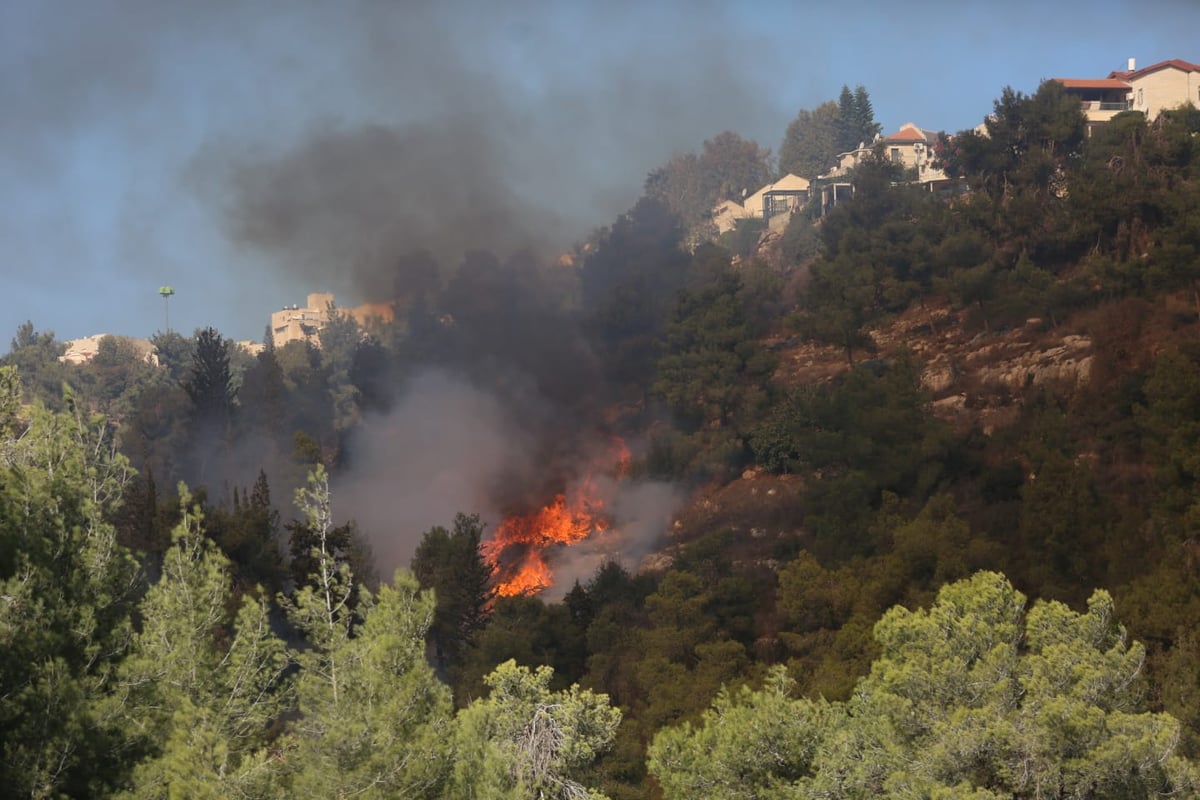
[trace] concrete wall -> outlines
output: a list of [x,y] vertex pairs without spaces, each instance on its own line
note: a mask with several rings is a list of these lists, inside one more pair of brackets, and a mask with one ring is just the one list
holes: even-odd
[[1132,80],[1131,108],[1142,112],[1151,122],[1164,110],[1178,107],[1188,102],[1200,108],[1200,73],[1185,71],[1173,66],[1167,66]]
[[737,220],[747,218],[750,214],[745,207],[731,200],[726,200],[716,206],[713,211],[712,220],[718,232],[723,233],[733,229],[736,225]]

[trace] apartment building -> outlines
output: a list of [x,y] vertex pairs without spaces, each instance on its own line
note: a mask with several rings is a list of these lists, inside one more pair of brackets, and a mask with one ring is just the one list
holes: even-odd
[[[304,307],[294,304],[271,313],[270,328],[274,346],[281,347],[293,341],[309,342],[315,346],[320,346],[319,333],[330,320],[330,311],[335,308],[333,293],[308,293]],[[375,321],[385,324],[393,321],[395,310],[391,303],[368,303],[354,307],[336,308],[337,313],[348,314],[361,327],[365,328]]]

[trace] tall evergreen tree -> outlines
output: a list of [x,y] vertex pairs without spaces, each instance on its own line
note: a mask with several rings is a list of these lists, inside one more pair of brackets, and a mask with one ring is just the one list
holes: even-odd
[[276,763],[268,751],[273,724],[289,705],[288,659],[283,641],[272,630],[269,607],[250,593],[234,601],[229,563],[203,531],[203,518],[185,488],[181,487],[182,520],[174,532],[174,544],[164,557],[162,578],[149,590],[141,607],[142,627],[135,640],[133,652],[121,669],[121,684],[130,699],[126,707],[125,724],[138,735],[142,748],[149,754],[135,769],[128,798],[223,797],[266,797],[275,778]]
[[843,152],[855,149],[859,142],[857,136],[858,132],[855,125],[856,108],[855,103],[855,97],[848,85],[842,85],[838,101],[837,140],[838,150]]
[[452,532],[440,527],[434,527],[425,534],[413,557],[412,569],[422,588],[432,590],[436,598],[436,608],[430,634],[439,668],[446,669],[459,665],[465,649],[473,643],[477,634],[487,621],[488,611],[494,593],[491,584],[491,570],[480,550],[483,526],[478,515],[460,514],[456,516]]
[[233,418],[235,391],[230,364],[229,342],[211,326],[198,332],[191,367],[183,385],[191,404],[188,452],[192,463],[188,475],[195,482],[203,486],[219,475],[227,475],[231,466],[229,462],[233,443]]
[[113,691],[114,673],[132,634],[131,616],[138,583],[136,566],[128,551],[117,543],[116,531],[107,518],[118,506],[132,470],[112,445],[112,432],[105,422],[84,414],[69,391],[65,397],[67,411],[52,413],[39,404],[22,408],[20,382],[14,367],[0,367],[0,732],[0,785],[6,795],[28,797],[75,797],[103,795],[121,782],[129,766],[128,734],[120,720],[121,696]]
[[207,327],[197,332],[190,370],[183,384],[193,406],[195,415],[201,419],[225,422],[231,413],[235,394],[230,367],[229,343],[215,328]]
[[245,436],[264,435],[278,445],[287,433],[287,390],[283,371],[273,347],[257,354],[254,363],[245,373],[238,394],[240,403],[239,410],[239,428]]
[[327,310],[328,320],[320,332],[320,356],[328,381],[327,389],[333,405],[333,423],[335,430],[342,431],[352,426],[359,417],[359,392],[350,377],[355,352],[362,340],[363,334],[357,322],[349,313],[339,310],[331,304]]
[[414,577],[400,570],[375,598],[358,581],[347,564],[338,562],[329,542],[332,526],[328,485],[322,469],[316,469],[307,487],[297,491],[297,505],[305,512],[307,528],[315,533],[310,577],[284,605],[292,624],[303,634],[308,646],[293,655],[300,668],[297,689],[301,715],[288,735],[288,783],[292,796],[386,798],[399,797],[438,798],[448,766],[451,703],[448,689],[438,681],[425,660],[425,637],[434,615],[434,599],[428,594],[420,594]]
[[881,132],[881,127],[874,119],[873,106],[866,88],[861,85],[856,86],[852,94],[844,84],[839,102],[839,112],[845,137],[842,143],[847,151],[862,146],[870,147],[872,143]]

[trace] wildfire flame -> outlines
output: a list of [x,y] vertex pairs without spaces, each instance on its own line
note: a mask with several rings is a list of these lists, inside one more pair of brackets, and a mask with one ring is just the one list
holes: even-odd
[[592,473],[568,492],[557,494],[553,501],[530,513],[507,517],[496,528],[491,539],[481,544],[482,553],[493,569],[499,596],[534,595],[554,585],[553,574],[546,557],[554,548],[568,546],[605,533],[611,529],[611,521],[605,513],[606,502],[599,491],[595,475],[607,473],[619,479],[627,472],[630,458],[629,450],[621,439],[615,437],[611,450],[601,462],[601,469]]

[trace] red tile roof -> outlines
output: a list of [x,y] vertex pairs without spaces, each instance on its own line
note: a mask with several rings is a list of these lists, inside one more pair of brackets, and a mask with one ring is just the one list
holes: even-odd
[[926,135],[919,129],[911,125],[906,125],[899,131],[886,137],[885,141],[898,143],[907,142],[924,142],[928,141]]
[[1053,78],[1051,79],[1061,84],[1066,88],[1087,89],[1122,89],[1127,90],[1131,88],[1129,83],[1121,80],[1111,78],[1105,79],[1083,79],[1061,78]]
[[1179,59],[1172,59],[1159,62],[1143,68],[1131,71],[1126,70],[1110,72],[1109,78],[1114,78],[1127,80],[1137,78],[1168,67],[1173,67],[1185,72],[1200,72],[1200,64],[1196,64]]

